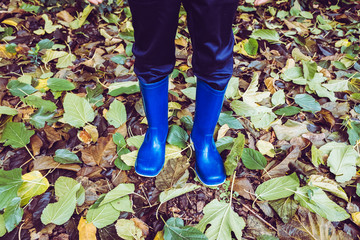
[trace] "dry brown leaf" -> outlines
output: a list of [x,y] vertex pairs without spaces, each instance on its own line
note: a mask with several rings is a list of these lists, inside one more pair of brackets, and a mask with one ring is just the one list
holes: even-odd
[[118,128],[116,129],[115,133],[119,133],[125,138],[127,135],[127,127],[125,122],[124,124],[123,124]]
[[96,48],[95,52],[92,58],[81,63],[81,64],[89,67],[98,69],[99,68],[105,66],[102,64],[106,61],[105,60],[102,56],[105,52],[106,51],[100,48]]
[[289,30],[294,29],[298,32],[300,36],[303,36],[308,35],[309,31],[309,27],[305,24],[299,22],[293,21],[289,21],[285,19],[284,18],[284,23],[285,23]]
[[263,176],[265,181],[271,179],[269,178],[281,177],[279,176],[284,176],[289,169],[288,164],[297,160],[300,155],[301,151],[300,151],[299,147],[295,147],[287,156],[282,162],[270,170],[266,172],[265,172]]
[[325,133],[313,133],[309,132],[309,133],[302,134],[302,137],[309,140],[311,143],[317,147],[319,147],[325,144],[326,142],[324,140],[326,136]]
[[61,134],[52,127],[47,125],[45,125],[44,130],[44,131],[49,142],[50,143],[49,148],[51,148],[55,142],[62,140]]
[[339,240],[348,240],[353,239],[344,232],[336,229],[331,222],[324,218],[314,213],[308,212],[310,211],[303,207],[299,207],[297,213],[292,220],[292,221],[287,224],[282,223],[281,221],[277,221],[278,236],[280,240]]
[[[234,191],[238,193],[238,194],[246,199],[250,200],[254,200],[254,190],[249,180],[245,177],[240,177],[242,178],[236,178],[234,184]],[[229,188],[231,186],[230,184]]]
[[117,186],[122,183],[126,183],[128,179],[127,174],[126,175],[125,171],[120,170],[116,170],[112,172],[112,176],[111,181],[115,187],[116,186]]
[[33,152],[33,155],[36,156],[40,154],[40,150],[43,145],[43,143],[40,137],[36,135],[32,135],[34,136],[31,136],[30,140],[30,144]]
[[82,217],[81,217],[77,228],[79,232],[79,240],[96,240],[96,233],[97,229],[94,225],[93,223],[89,223]]
[[112,167],[114,166],[114,161],[116,158],[116,146],[112,139],[112,135],[108,135],[107,137],[103,137],[99,138],[97,143],[96,145],[92,145],[82,150],[81,151],[82,155],[82,159],[84,163],[90,166],[94,166],[97,165],[103,167],[103,168]]
[[86,144],[90,144],[92,140],[91,135],[87,132],[88,131],[82,130],[77,133],[77,137],[78,137],[80,141],[84,142]]
[[40,157],[36,157],[33,163],[33,167],[32,171],[39,170],[43,170],[56,168],[69,170],[72,171],[78,172],[81,168],[79,165],[75,164],[61,164],[53,160],[53,157],[49,156],[38,156]]
[[325,121],[329,123],[331,128],[335,126],[336,122],[335,118],[334,117],[330,111],[325,109],[322,109],[319,113]]
[[225,136],[227,132],[230,128],[229,128],[228,124],[224,124],[223,127],[222,125],[218,131],[217,136],[217,140],[218,140]]
[[104,176],[100,173],[104,170],[101,167],[97,166],[90,167],[86,166],[85,166],[80,169],[80,170],[77,174],[77,176],[85,176],[91,178],[100,178]]
[[70,14],[69,12],[64,10],[65,11],[62,11],[56,14],[57,17],[62,20],[68,23],[72,22],[74,19],[75,18],[71,15]]
[[190,165],[186,157],[180,157],[182,158],[173,159],[169,159],[166,164],[162,171],[160,173],[156,178],[155,183],[156,188],[161,191],[171,188],[184,174]]
[[275,82],[274,78],[270,77],[269,77],[264,80],[264,81],[267,88],[271,93],[272,94],[274,94],[276,91],[275,87],[273,86],[275,86]]
[[145,223],[141,220],[137,218],[131,218],[130,220],[134,222],[136,227],[140,229],[141,229],[142,232],[145,237],[149,234],[149,228],[146,223]]

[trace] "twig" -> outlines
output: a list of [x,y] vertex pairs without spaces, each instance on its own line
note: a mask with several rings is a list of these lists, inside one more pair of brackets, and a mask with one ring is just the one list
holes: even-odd
[[238,203],[239,203],[243,206],[248,210],[260,220],[268,226],[273,230],[277,232],[277,229],[269,223],[255,212],[250,208],[246,205],[238,201]]

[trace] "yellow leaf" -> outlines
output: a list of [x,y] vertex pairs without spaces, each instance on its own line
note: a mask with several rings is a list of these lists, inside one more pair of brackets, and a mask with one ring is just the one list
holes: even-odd
[[248,57],[256,59],[255,58],[258,56],[253,56],[248,54],[245,49],[245,45],[248,41],[248,39],[246,39],[240,42],[235,45],[233,50],[238,53]]
[[16,27],[18,24],[18,23],[22,21],[23,19],[18,18],[14,17],[15,18],[9,18],[2,21],[3,24],[5,24]]
[[50,49],[45,52],[45,53],[42,57],[42,62],[46,64],[45,65],[49,62],[53,60],[64,56],[67,55],[67,52],[63,51],[54,51]]
[[42,91],[48,91],[49,89],[47,86],[47,82],[48,78],[44,79],[38,79],[38,85],[34,88]]
[[49,34],[53,32],[58,28],[61,28],[61,25],[54,25],[53,23],[46,14],[43,14],[42,17],[45,21],[45,23],[44,30]]
[[191,68],[187,65],[185,64],[181,64],[183,65],[179,66],[179,70],[185,72],[189,69]]
[[352,213],[351,215],[354,222],[356,224],[359,226],[360,226],[360,212],[354,212],[356,213]]
[[9,53],[6,49],[6,45],[1,44],[0,47],[0,58],[11,59],[15,58],[15,55],[17,54]]
[[164,240],[164,231],[163,230],[158,232],[157,233],[155,237],[154,240]]
[[347,47],[351,46],[351,42],[347,39],[342,39],[340,40],[335,43],[335,47],[340,47],[344,46]]
[[79,235],[79,240],[96,240],[96,233],[97,229],[96,228],[93,224],[94,223],[88,223],[82,216],[81,218],[78,225]]
[[18,191],[18,196],[21,197],[21,206],[23,206],[27,204],[32,197],[39,195],[43,193],[48,189],[49,185],[49,184],[48,180],[44,177],[42,175],[39,171],[34,171],[27,173],[22,176],[22,180],[24,181],[20,187]]
[[97,127],[93,125],[89,124],[85,126],[84,129],[91,137],[91,138],[93,142],[97,142],[97,140],[99,136],[99,134],[97,130]]
[[169,110],[180,110],[181,108],[181,104],[180,104],[176,102],[169,102],[168,105]]
[[66,68],[75,64],[71,63],[76,60],[76,56],[75,55],[71,53],[67,53],[67,54],[63,56],[58,59],[58,63],[56,65],[57,68]]

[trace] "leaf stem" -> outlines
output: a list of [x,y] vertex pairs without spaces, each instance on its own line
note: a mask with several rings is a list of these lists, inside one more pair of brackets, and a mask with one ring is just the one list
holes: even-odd
[[35,160],[35,158],[33,154],[32,154],[30,150],[27,146],[26,144],[25,147],[32,159]]

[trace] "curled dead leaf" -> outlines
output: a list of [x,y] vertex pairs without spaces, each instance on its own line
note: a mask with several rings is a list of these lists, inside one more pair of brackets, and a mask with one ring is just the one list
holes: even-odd
[[93,166],[97,165],[105,168],[108,167],[113,167],[114,165],[114,161],[116,158],[116,146],[112,139],[112,135],[108,135],[107,137],[103,137],[99,138],[97,143],[96,145],[92,145],[82,150],[81,149],[82,158],[83,162],[89,166]]
[[31,136],[30,140],[30,144],[33,152],[33,155],[36,156],[40,154],[40,150],[43,145],[43,143],[40,137],[36,135],[32,135],[34,136]]
[[160,173],[156,178],[155,183],[156,188],[161,191],[171,188],[183,176],[190,165],[186,157],[180,157],[182,158],[177,158],[169,159],[166,164],[162,171]]

